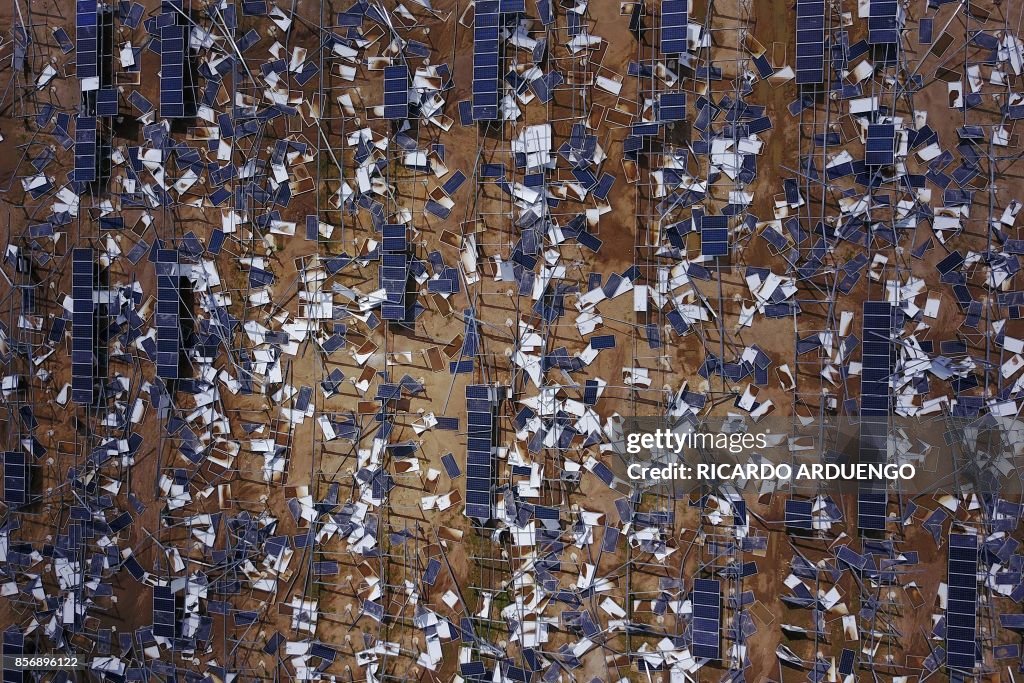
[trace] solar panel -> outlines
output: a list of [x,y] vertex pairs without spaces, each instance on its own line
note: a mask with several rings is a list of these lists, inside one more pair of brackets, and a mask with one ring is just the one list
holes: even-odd
[[186,116],[184,95],[185,75],[185,27],[174,25],[165,25],[160,30],[160,51],[161,61],[160,84],[160,115],[165,118],[180,118]]
[[409,72],[405,65],[386,67],[384,71],[384,119],[403,119],[408,118],[409,114],[408,100]]
[[686,97],[685,93],[674,93],[662,93],[660,98],[659,119],[662,121],[679,121],[685,119],[685,111]]
[[950,668],[969,671],[974,669],[976,662],[976,630],[978,551],[977,537],[970,534],[949,534],[948,583],[949,587],[946,616],[947,627],[946,634],[947,662]]
[[662,0],[661,7],[661,39],[660,48],[662,53],[667,55],[685,53],[687,48],[688,0]]
[[157,251],[156,264],[158,293],[156,314],[157,342],[156,360],[157,376],[163,379],[176,379],[178,375],[180,348],[180,304],[178,262],[178,252],[174,250],[162,249]]
[[797,500],[790,499],[785,501],[785,525],[790,528],[806,530],[812,530],[812,505],[811,501]]
[[854,650],[844,649],[841,654],[840,661],[838,667],[838,673],[844,676],[852,674],[854,669],[856,653]]
[[97,78],[99,74],[98,59],[99,26],[98,17],[97,0],[77,0],[76,5],[76,74],[79,80],[90,78]]
[[870,0],[869,7],[868,30],[868,44],[893,44],[899,42],[903,18],[903,12],[896,0]]
[[175,602],[173,594],[169,586],[155,586],[153,590],[153,634],[158,637],[169,638],[175,638]]
[[97,91],[96,112],[98,116],[116,116],[118,113],[118,103],[117,90],[110,88]]
[[825,45],[825,0],[798,0],[796,10],[796,84],[822,83],[824,79],[823,73]]
[[79,182],[91,182],[97,179],[97,123],[95,117],[85,116],[79,116],[76,121],[75,144],[75,180]]
[[498,119],[500,46],[500,17],[498,0],[483,0],[476,3],[476,10],[474,28],[472,101],[472,117],[474,121]]
[[866,144],[866,163],[871,166],[890,165],[895,162],[895,140],[896,130],[894,124],[870,124],[867,129]]
[[691,652],[695,658],[712,659],[720,659],[721,596],[721,589],[719,580],[696,579],[691,597],[694,611]]
[[28,502],[28,482],[29,472],[24,453],[17,451],[3,452],[3,475],[4,501],[8,506],[15,507],[23,505]]
[[702,255],[719,257],[729,255],[728,216],[706,216],[701,219],[700,235]]

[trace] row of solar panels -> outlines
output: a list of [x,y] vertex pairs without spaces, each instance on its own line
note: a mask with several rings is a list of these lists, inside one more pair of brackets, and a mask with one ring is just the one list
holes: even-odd
[[487,385],[467,385],[466,392],[467,415],[469,422],[467,437],[466,504],[465,511],[467,516],[474,519],[485,521],[490,519],[492,507],[493,460],[492,451],[495,444],[495,420],[496,402],[494,398],[494,387]]
[[729,252],[729,245],[728,216],[703,216],[700,222],[701,253],[703,256],[722,257],[727,256]]
[[404,224],[384,224],[383,229],[383,239],[381,247],[381,264],[379,270],[380,287],[386,290],[386,298],[381,308],[381,317],[385,320],[403,321],[406,317],[405,295],[408,276],[408,258],[407,229]]
[[160,248],[157,252],[156,268],[157,278],[157,307],[156,311],[157,349],[156,363],[157,367],[157,376],[163,379],[178,379],[180,347],[180,302],[178,264],[178,251]]
[[498,0],[483,0],[476,3],[475,12],[473,46],[472,117],[474,121],[498,119],[500,46],[500,27],[501,19]]
[[154,586],[153,591],[153,635],[160,637],[172,639],[175,637],[175,600],[170,586]]
[[949,539],[947,611],[946,612],[946,634],[947,664],[952,669],[967,671],[974,670],[977,650],[976,637],[978,548],[977,536],[969,534],[950,534]]
[[89,248],[75,248],[72,253],[72,401],[81,404],[91,404],[93,400],[94,344],[95,337],[93,292],[94,288],[94,265],[93,250]]
[[[860,440],[859,454],[860,462],[864,464],[883,464],[887,457],[887,434],[890,411],[889,388],[889,377],[891,373],[891,347],[890,336],[893,325],[893,308],[888,302],[865,301],[862,308],[863,333],[861,387]],[[887,490],[884,482],[864,482],[859,486],[858,499],[858,529],[884,531],[886,522]]]
[[395,120],[408,118],[409,114],[409,71],[406,65],[388,67],[384,68],[384,111],[383,115],[385,119]]
[[28,502],[29,483],[29,470],[26,458],[26,454],[20,451],[9,451],[2,453],[4,501],[8,507],[15,508],[24,505]]
[[688,0],[662,0],[661,7],[661,35],[660,48],[662,53],[666,55],[673,55],[687,52]]
[[97,0],[77,0],[76,5],[76,73],[79,80],[98,77],[99,73],[98,65],[99,31],[98,11]]
[[719,580],[711,579],[696,579],[691,597],[693,610],[691,655],[698,659],[709,659],[716,660],[720,659],[721,603],[722,594]]
[[796,84],[822,83],[824,79],[823,75],[825,47],[825,0],[798,0],[796,8]]

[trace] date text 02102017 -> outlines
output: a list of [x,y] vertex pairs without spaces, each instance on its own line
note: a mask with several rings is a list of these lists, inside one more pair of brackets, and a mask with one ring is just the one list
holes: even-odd
[[31,655],[4,655],[3,660],[3,666],[4,670],[25,671],[58,671],[83,670],[87,668],[83,659],[77,655],[53,654],[35,654]]

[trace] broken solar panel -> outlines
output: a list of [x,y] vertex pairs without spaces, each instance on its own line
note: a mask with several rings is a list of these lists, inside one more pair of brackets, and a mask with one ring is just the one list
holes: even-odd
[[161,118],[180,118],[186,116],[185,97],[186,66],[185,53],[185,27],[171,24],[163,26],[160,33],[160,50],[161,64],[159,103]]
[[497,0],[482,0],[476,3],[473,42],[472,117],[474,121],[494,120],[498,118],[499,89],[500,85],[499,73],[500,51],[500,14]]
[[870,166],[892,165],[895,160],[896,129],[894,124],[868,124],[866,140],[866,157],[865,162]]
[[94,278],[94,258],[92,249],[84,248],[75,248],[72,253],[72,398],[75,403],[89,405],[93,402],[94,380],[94,305],[93,300]]
[[408,80],[409,72],[405,65],[385,67],[384,72],[384,118],[391,120],[408,118],[409,114]]
[[825,0],[797,0],[796,7],[796,84],[817,84],[823,82],[825,26]]
[[661,36],[660,49],[662,54],[675,55],[686,52],[687,48],[688,0],[661,0]]
[[976,663],[977,612],[978,606],[977,590],[978,572],[978,538],[972,534],[960,534],[950,533],[949,538],[946,623],[946,644],[948,665],[952,669],[962,671],[972,671]]

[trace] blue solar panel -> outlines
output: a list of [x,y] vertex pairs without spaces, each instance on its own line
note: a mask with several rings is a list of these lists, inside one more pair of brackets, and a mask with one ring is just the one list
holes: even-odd
[[161,28],[160,39],[161,70],[160,77],[160,115],[165,118],[186,117],[184,93],[184,88],[186,76],[185,69],[185,28],[177,25],[168,25]]
[[792,528],[806,530],[812,530],[812,505],[811,501],[795,500],[790,499],[785,501],[785,525]]
[[688,0],[662,0],[661,7],[661,52],[666,55],[685,53],[687,48]]
[[679,121],[685,119],[685,111],[686,97],[685,93],[663,93],[660,98],[659,119],[662,121]]
[[798,0],[796,10],[796,84],[814,84],[823,82],[825,26],[825,0]]
[[405,65],[388,67],[384,68],[384,119],[401,119],[408,118],[409,114],[408,102],[409,72]]

